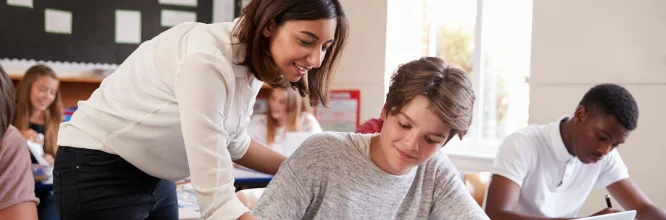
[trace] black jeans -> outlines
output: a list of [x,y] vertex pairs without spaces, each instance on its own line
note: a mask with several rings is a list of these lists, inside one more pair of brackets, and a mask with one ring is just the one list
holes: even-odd
[[117,155],[105,153],[101,151],[60,146],[57,152],[53,174],[54,178],[54,197],[61,219],[65,220],[76,219],[91,219],[95,220],[116,219],[130,220],[141,219],[178,219],[178,207],[175,183],[151,176],[138,169]]

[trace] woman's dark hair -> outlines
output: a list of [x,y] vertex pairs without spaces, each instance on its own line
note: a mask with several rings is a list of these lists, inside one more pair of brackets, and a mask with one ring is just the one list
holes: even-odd
[[[349,26],[347,18],[339,1],[335,0],[252,0],[241,12],[239,22],[234,26],[233,35],[238,38],[239,43],[245,46],[244,57],[237,57],[242,61],[239,65],[245,65],[256,78],[265,82],[274,87],[287,88],[291,86],[299,92],[302,97],[308,94],[311,106],[315,106],[320,103],[327,107],[329,100],[329,86],[332,80],[346,42]],[[269,50],[269,39],[263,36],[263,30],[273,24],[280,26],[290,20],[318,20],[320,19],[337,19],[337,26],[335,32],[335,40],[329,49],[320,67],[310,70],[307,75],[296,82],[290,83],[282,77],[277,66],[271,57]]]

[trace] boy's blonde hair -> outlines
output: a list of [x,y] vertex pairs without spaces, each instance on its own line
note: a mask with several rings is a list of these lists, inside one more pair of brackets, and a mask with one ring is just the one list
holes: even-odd
[[472,122],[475,97],[472,85],[467,73],[460,68],[451,66],[443,59],[436,57],[424,57],[417,60],[411,61],[405,64],[401,65],[391,78],[391,83],[387,97],[386,106],[387,114],[394,115],[399,113],[404,106],[417,96],[421,95],[427,98],[430,103],[429,109],[437,115],[442,122],[450,126],[451,132],[448,138],[447,143],[456,133],[461,139],[466,134]]

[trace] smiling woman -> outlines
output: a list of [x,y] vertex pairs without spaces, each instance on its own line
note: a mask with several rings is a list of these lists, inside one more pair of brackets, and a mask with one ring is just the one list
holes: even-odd
[[[197,23],[182,23],[141,44],[93,94],[88,100],[79,103],[79,107],[70,120],[61,125],[58,142],[59,147],[54,170],[55,199],[63,219],[88,219],[101,216],[111,219],[176,219],[178,215],[174,180],[190,177],[204,219],[238,219],[253,218],[236,196],[232,171],[232,161],[246,167],[274,175],[285,158],[249,136],[247,130],[255,98],[264,82],[276,88],[296,88],[302,96],[308,95],[311,105],[328,104],[328,89],[347,37],[348,21],[338,0],[252,0],[241,12],[240,18],[233,22],[209,24]],[[120,186],[118,182],[129,183]]]
[[[257,78],[275,87],[286,87],[289,83],[298,90],[302,96],[308,93],[311,106],[315,106],[320,102],[327,107],[329,85],[334,76],[334,71],[346,41],[349,25],[346,17],[339,2],[335,0],[324,0],[312,1],[274,0],[272,1],[251,1],[242,11],[242,19],[251,19],[258,22],[241,22],[236,25],[234,33],[240,42],[251,42],[245,50],[244,59],[241,64],[248,66]],[[267,59],[266,55],[273,55],[271,59]]]

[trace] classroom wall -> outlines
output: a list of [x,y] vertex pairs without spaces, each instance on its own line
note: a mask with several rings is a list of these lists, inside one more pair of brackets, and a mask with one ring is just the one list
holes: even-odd
[[334,89],[359,89],[361,94],[361,114],[360,118],[361,124],[370,118],[379,117],[385,98],[385,79],[386,71],[385,67],[386,57],[386,46],[387,0],[339,0],[344,8],[350,24],[349,36],[346,48],[342,56],[332,87]]
[[[556,120],[561,116],[573,113],[577,104],[587,90],[598,83],[611,82],[623,85],[633,94],[638,103],[640,112],[638,127],[620,148],[620,154],[629,168],[631,179],[638,184],[657,206],[666,208],[666,192],[661,181],[666,181],[666,171],[663,164],[666,147],[662,138],[666,129],[666,117],[662,113],[666,105],[666,27],[663,23],[666,19],[666,1],[658,0],[631,1],[627,0],[592,0],[586,1],[561,0],[557,1],[534,1],[531,69],[529,123],[546,123]],[[605,208],[604,196],[608,192],[604,189],[592,191],[579,215],[588,215]]]
[[234,17],[234,0],[213,0],[213,19],[212,17],[213,22],[228,22],[233,21]]

